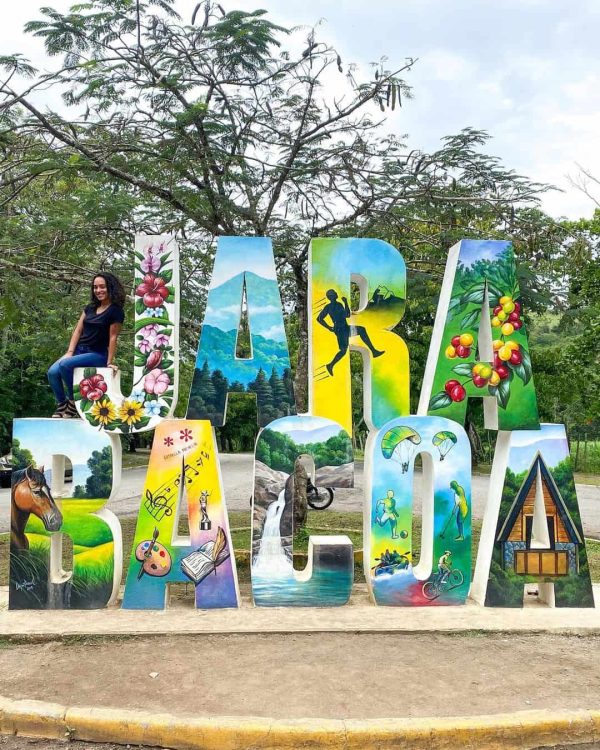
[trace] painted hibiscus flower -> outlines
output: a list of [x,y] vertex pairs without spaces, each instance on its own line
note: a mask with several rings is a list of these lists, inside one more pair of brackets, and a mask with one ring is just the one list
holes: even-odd
[[169,291],[163,278],[152,273],[147,273],[144,277],[143,282],[136,288],[135,292],[136,296],[142,297],[143,303],[149,308],[156,308],[162,305],[169,295]]
[[147,354],[153,349],[154,345],[153,339],[145,338],[138,342],[138,348],[143,354]]
[[158,334],[154,340],[154,346],[159,347],[167,347],[170,343],[170,339],[168,335],[164,334]]
[[161,395],[166,392],[170,384],[170,379],[168,374],[157,367],[147,374],[144,379],[144,388],[147,393]]
[[79,385],[79,388],[81,396],[91,401],[97,401],[103,397],[107,390],[107,385],[102,375],[97,374],[82,380]]

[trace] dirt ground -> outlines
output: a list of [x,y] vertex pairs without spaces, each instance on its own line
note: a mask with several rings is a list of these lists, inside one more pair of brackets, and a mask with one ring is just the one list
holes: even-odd
[[287,718],[356,718],[446,716],[498,713],[532,709],[600,708],[600,636],[473,634],[314,634],[170,636],[118,639],[80,639],[40,644],[2,644],[0,693],[6,697],[39,699],[67,705],[117,707],[202,716],[218,715]]

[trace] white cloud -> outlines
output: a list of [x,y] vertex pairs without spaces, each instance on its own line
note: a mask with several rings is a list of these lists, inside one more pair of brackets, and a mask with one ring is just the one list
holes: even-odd
[[[285,339],[285,332],[284,327],[280,324],[275,324],[267,329],[258,331],[255,332],[266,338],[276,340]],[[253,331],[251,325],[251,334]]]
[[234,315],[241,316],[241,299],[239,304],[234,304],[220,308],[215,308],[211,306],[207,306],[205,314],[205,319],[220,320],[227,319]]
[[254,307],[251,303],[249,306],[249,312],[251,316],[257,315],[268,314],[281,313],[281,307],[273,305],[259,306]]
[[[578,161],[600,175],[600,157],[596,157],[600,102],[600,92],[597,56],[598,0],[580,0],[575,4],[557,0],[506,0],[502,3],[483,3],[479,0],[404,0],[401,6],[394,0],[380,0],[376,7],[358,0],[339,3],[329,0],[262,0],[260,6],[267,9],[275,22],[288,26],[306,25],[306,30],[324,19],[316,33],[339,49],[344,65],[357,61],[364,76],[370,73],[369,63],[387,55],[389,67],[409,56],[420,59],[405,79],[413,86],[415,98],[390,115],[386,127],[397,133],[409,133],[410,148],[437,149],[440,137],[469,126],[485,128],[495,138],[486,148],[503,159],[505,165],[534,180],[550,182],[565,187],[565,194],[547,194],[542,207],[551,212],[575,217],[591,215],[594,207],[590,200],[567,183],[564,174],[573,172]],[[24,0],[3,7],[3,21],[0,31],[0,48],[6,54],[18,50],[46,69],[59,61],[45,58],[42,41],[22,32],[25,21],[40,17],[38,0]],[[197,0],[173,0],[187,23]],[[225,7],[255,10],[256,0],[226,0]],[[57,97],[50,92],[39,94],[41,103],[60,106]],[[52,6],[64,12],[73,0],[53,0]],[[213,283],[220,283],[230,277],[226,269]]]
[[463,57],[458,54],[443,50],[432,50],[423,61],[423,65],[434,78],[444,81],[458,81],[463,80],[469,77],[473,71],[473,65]]

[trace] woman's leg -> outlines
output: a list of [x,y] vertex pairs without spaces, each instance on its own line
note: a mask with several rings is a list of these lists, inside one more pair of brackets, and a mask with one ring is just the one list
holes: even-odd
[[80,367],[105,367],[107,362],[107,356],[96,352],[87,352],[60,360],[59,365],[60,374],[66,386],[69,400],[73,400],[73,378],[75,368]]
[[61,360],[58,360],[52,364],[47,373],[47,377],[52,390],[56,399],[59,404],[65,402],[67,397],[66,396],[60,370]]

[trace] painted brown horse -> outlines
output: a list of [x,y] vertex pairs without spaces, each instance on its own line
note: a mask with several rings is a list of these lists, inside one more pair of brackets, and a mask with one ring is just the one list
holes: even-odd
[[46,531],[58,531],[62,525],[63,517],[54,500],[44,475],[44,468],[37,469],[29,465],[28,468],[13,472],[12,478],[11,501],[11,550],[16,551],[29,549],[29,543],[25,533],[25,528],[31,512],[42,520]]

